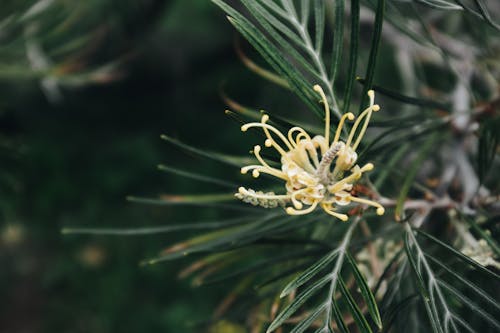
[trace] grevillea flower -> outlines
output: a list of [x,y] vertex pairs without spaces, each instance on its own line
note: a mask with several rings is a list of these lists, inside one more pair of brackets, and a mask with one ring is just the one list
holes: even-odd
[[374,90],[367,91],[371,103],[356,119],[345,142],[339,139],[346,119],[352,121],[356,118],[351,112],[342,115],[333,138],[330,143],[330,111],[326,97],[320,85],[315,85],[314,89],[321,96],[325,112],[325,127],[324,136],[318,135],[312,137],[303,129],[299,127],[294,127],[289,130],[286,136],[273,126],[268,124],[269,116],[264,114],[259,122],[247,123],[240,128],[244,132],[253,127],[261,128],[266,136],[264,146],[274,148],[281,156],[281,169],[275,168],[269,165],[261,156],[261,146],[256,145],[252,151],[260,164],[246,166],[241,169],[242,174],[249,172],[256,178],[263,172],[285,181],[286,194],[265,193],[240,187],[235,196],[245,202],[269,208],[280,206],[285,207],[287,213],[291,215],[301,215],[311,213],[319,206],[327,213],[343,221],[348,221],[348,216],[337,211],[340,206],[345,206],[351,203],[357,203],[375,207],[378,215],[384,215],[384,208],[377,202],[363,198],[356,197],[352,194],[353,186],[361,177],[364,172],[369,171],[374,167],[372,163],[368,163],[361,167],[355,163],[358,157],[356,151],[365,133],[372,114],[380,109],[379,105],[374,104]]

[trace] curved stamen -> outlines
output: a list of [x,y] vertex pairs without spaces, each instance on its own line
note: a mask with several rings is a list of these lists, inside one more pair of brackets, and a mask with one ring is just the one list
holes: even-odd
[[348,216],[345,214],[338,213],[332,210],[334,209],[328,204],[323,204],[325,205],[321,205],[324,211],[330,215],[331,215],[345,222],[348,220]]
[[264,166],[270,169],[279,170],[274,168],[273,168],[262,158],[260,154],[261,148],[259,145],[255,145],[253,150],[254,154],[259,162]]
[[306,191],[306,189],[303,189],[295,191],[291,194],[291,197],[290,197],[295,208],[298,209],[302,209],[303,205],[297,198],[297,196],[301,194]]
[[311,212],[315,209],[318,204],[318,201],[314,201],[312,205],[309,207],[303,210],[297,210],[291,207],[287,207],[286,209],[286,213],[290,215],[303,215],[307,214]]
[[[305,130],[301,128],[296,126],[297,127],[292,127],[288,132],[288,140],[293,144],[298,145],[300,137],[303,136],[307,140],[311,140],[310,136],[309,135]],[[295,132],[299,132],[294,141],[293,137],[293,134]]]
[[376,212],[378,216],[379,215],[383,215],[385,212],[385,211],[384,207],[380,204],[374,201],[366,199],[356,197],[352,196],[349,196],[349,199],[354,202],[357,202],[369,205],[377,208]]
[[327,145],[329,145],[330,124],[330,111],[328,102],[325,94],[323,90],[320,85],[316,85],[312,88],[319,93],[322,99],[323,105],[324,103],[325,119],[325,140]]
[[331,186],[327,187],[330,192],[331,193],[335,193],[341,191],[346,183],[350,183],[355,181],[361,177],[363,172],[369,171],[373,169],[373,167],[374,167],[372,163],[368,163],[360,169],[359,170],[355,170],[352,174],[342,179],[336,183]]
[[[296,137],[294,141],[294,144],[296,144],[296,148],[300,148],[300,141],[307,141],[307,143],[304,143],[304,147],[309,153],[310,158],[313,162],[314,163],[314,167],[312,168],[317,168],[319,164],[319,160],[317,152],[315,147],[314,146],[314,142],[311,138],[303,129],[298,127],[293,127],[289,132],[289,139],[292,138],[292,134],[295,130],[300,132]],[[308,161],[309,161],[309,157],[307,156],[304,158]]]
[[338,141],[340,137],[341,132],[346,118],[350,120],[351,121],[355,118],[354,114],[350,112],[348,112],[342,116],[337,127],[337,128],[334,139],[332,143],[332,145]]
[[244,133],[247,130],[252,127],[262,127],[267,138],[266,142],[266,146],[270,146],[267,144],[270,143],[281,155],[285,156],[286,152],[283,149],[272,137],[269,131],[270,130],[278,136],[285,144],[289,150],[292,150],[293,148],[284,135],[278,130],[275,127],[268,124],[265,122],[269,119],[268,115],[262,115],[262,122],[258,123],[254,122],[252,123],[248,123],[242,126],[241,129]]
[[286,180],[288,180],[288,177],[281,171],[280,170],[259,165],[249,165],[251,166],[246,166],[240,169],[242,174],[246,174],[248,171],[252,170],[252,175],[255,179],[259,177],[261,172],[269,174],[281,179]]
[[[372,113],[373,112],[369,112],[366,117],[365,121],[356,141],[353,146],[353,150],[356,150],[363,137],[365,133],[371,117]],[[370,101],[371,111],[376,112],[380,110],[380,109],[379,105],[375,104],[374,103],[374,91],[369,89],[368,94]]]
[[359,115],[354,124],[352,128],[345,146],[349,146],[359,125],[362,119],[366,117],[366,119],[362,129],[356,141],[356,148],[359,143],[364,135],[365,132],[372,113],[372,111],[377,111],[381,108],[377,105],[374,105],[374,94],[373,90],[369,90],[368,95],[370,99],[370,105]]

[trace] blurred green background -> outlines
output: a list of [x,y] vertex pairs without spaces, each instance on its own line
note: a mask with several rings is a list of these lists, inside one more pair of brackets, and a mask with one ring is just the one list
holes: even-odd
[[[189,281],[177,279],[177,274],[188,262],[183,260],[140,268],[138,263],[186,236],[181,233],[130,237],[60,235],[61,228],[77,226],[114,227],[140,227],[217,218],[222,213],[206,208],[180,207],[157,207],[130,203],[125,200],[127,195],[155,196],[162,193],[213,193],[222,189],[159,172],[155,165],[162,163],[202,173],[227,176],[229,172],[237,176],[238,169],[227,170],[220,165],[184,154],[159,138],[163,132],[191,144],[227,152],[244,153],[251,145],[237,146],[234,137],[240,136],[239,125],[223,114],[224,104],[220,96],[221,87],[238,100],[256,105],[279,99],[280,89],[269,90],[267,85],[246,70],[237,58],[233,45],[234,33],[221,12],[208,1],[108,1],[99,2],[67,32],[67,40],[72,41],[72,34],[86,34],[85,29],[106,27],[102,40],[92,52],[84,53],[86,66],[119,60],[115,78],[96,84],[60,87],[62,98],[52,102],[40,87],[41,81],[35,76],[12,73],[13,64],[23,65],[26,50],[21,42],[16,57],[0,51],[1,68],[0,73],[1,206],[0,277],[0,332],[200,332],[225,292],[218,286],[191,288]],[[2,11],[16,10],[22,3],[14,1]],[[4,45],[15,47],[13,43],[4,40]],[[25,1],[25,8],[34,2]]]

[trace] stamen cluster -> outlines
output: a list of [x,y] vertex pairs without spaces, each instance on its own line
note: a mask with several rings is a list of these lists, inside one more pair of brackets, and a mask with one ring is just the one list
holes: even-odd
[[[374,104],[374,90],[367,91],[371,103],[357,118],[350,112],[342,115],[333,139],[330,143],[330,111],[326,97],[320,85],[314,85],[314,90],[320,94],[325,110],[325,127],[324,136],[318,135],[312,137],[303,129],[299,127],[294,127],[289,130],[286,136],[273,126],[268,124],[269,116],[264,114],[259,122],[247,123],[240,128],[244,132],[253,127],[262,128],[266,138],[264,145],[275,149],[281,155],[281,169],[271,167],[261,156],[261,146],[256,145],[252,151],[260,164],[246,166],[241,169],[241,173],[246,175],[250,170],[256,179],[262,172],[281,179],[285,181],[286,194],[263,193],[240,187],[236,196],[245,202],[256,204],[266,207],[273,207],[287,205],[286,212],[291,215],[301,215],[311,213],[318,205],[327,213],[343,221],[348,221],[348,215],[337,212],[338,206],[345,206],[353,202],[376,207],[378,216],[384,214],[384,208],[377,202],[352,195],[353,185],[361,178],[363,173],[373,169],[373,164],[368,163],[361,167],[355,163],[358,157],[356,151],[365,133],[372,114],[380,109],[379,105]],[[352,121],[356,119],[345,142],[340,140],[341,133],[346,119]],[[356,139],[355,135],[363,120],[364,120]],[[346,175],[349,170],[350,174]]]

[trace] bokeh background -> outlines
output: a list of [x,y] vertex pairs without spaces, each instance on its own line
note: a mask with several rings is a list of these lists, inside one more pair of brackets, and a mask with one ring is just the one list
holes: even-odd
[[[158,207],[126,202],[126,195],[156,196],[163,193],[214,193],[221,189],[160,172],[155,166],[164,163],[196,172],[226,176],[237,171],[184,153],[159,138],[164,132],[194,146],[244,154],[251,144],[241,145],[239,125],[223,113],[225,106],[220,94],[222,90],[242,102],[258,106],[283,108],[296,102],[286,92],[272,88],[241,65],[234,49],[234,32],[221,11],[208,1],[170,1],[85,1],[89,5],[75,13],[71,2],[63,2],[45,15],[43,10],[33,19],[35,28],[49,20],[46,36],[39,37],[39,45],[54,62],[54,68],[43,74],[29,56],[29,23],[22,22],[0,37],[0,124],[1,165],[0,200],[1,204],[0,277],[0,332],[200,332],[226,291],[219,286],[192,287],[189,280],[178,280],[178,273],[188,262],[182,260],[143,267],[138,263],[187,235],[181,233],[128,237],[61,235],[63,227],[130,227],[153,226],[215,218],[224,213],[209,208],[185,207]],[[37,1],[1,1],[2,24],[27,12]],[[113,67],[92,79],[79,74],[109,65]],[[54,87],[44,81],[49,73],[58,80]],[[212,331],[222,331],[221,326],[220,322]],[[72,43],[82,43],[72,49]]]

